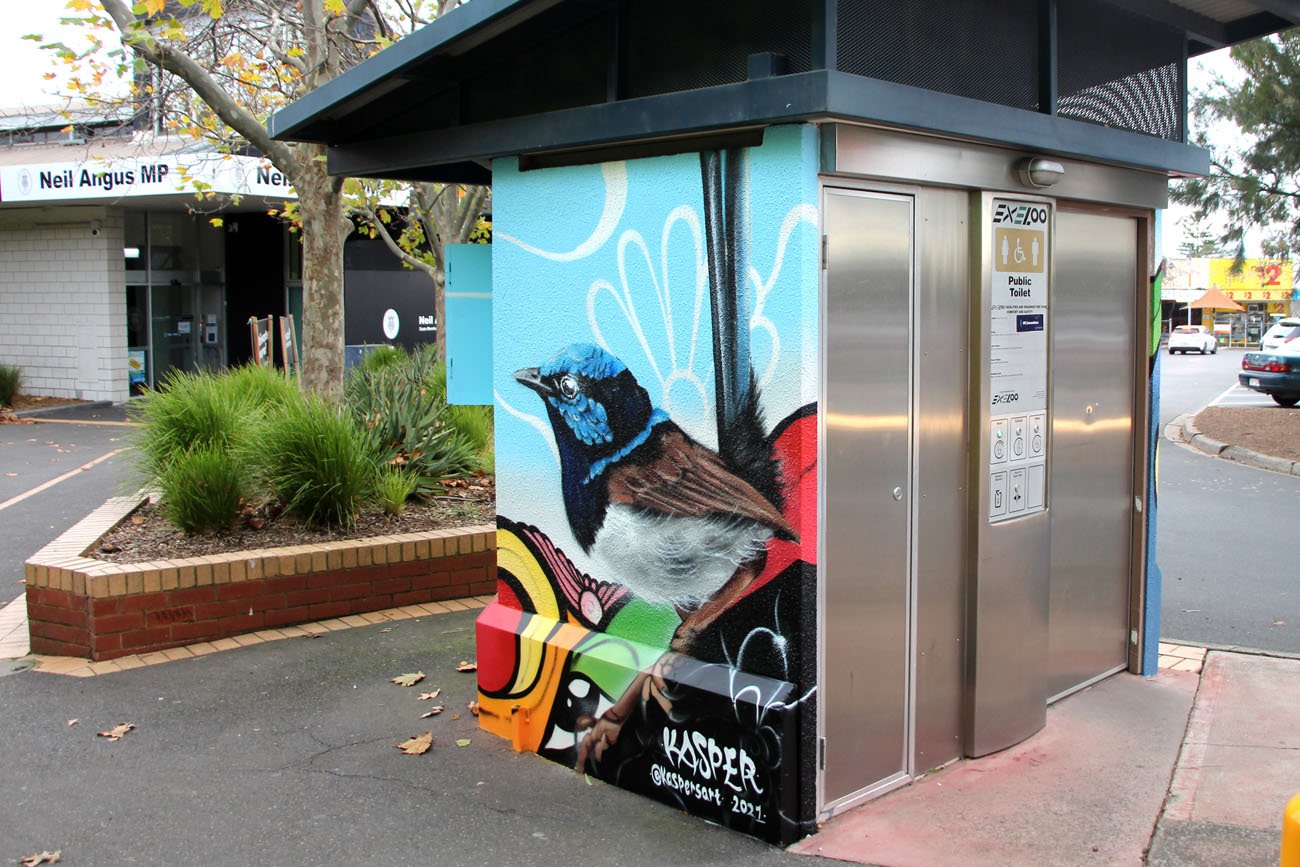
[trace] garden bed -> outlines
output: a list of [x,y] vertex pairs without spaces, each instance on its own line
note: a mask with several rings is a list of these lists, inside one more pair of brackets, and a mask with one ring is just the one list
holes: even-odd
[[27,561],[25,570],[32,653],[103,660],[223,638],[260,630],[414,604],[495,593],[495,526],[488,524],[189,557],[129,563],[108,562],[88,556],[104,537],[149,500],[144,494],[110,500]]

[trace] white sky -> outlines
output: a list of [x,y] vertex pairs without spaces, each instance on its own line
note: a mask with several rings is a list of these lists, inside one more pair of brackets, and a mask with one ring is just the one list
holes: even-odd
[[[84,47],[86,37],[78,28],[62,27],[58,19],[65,15],[64,0],[6,0],[6,11],[0,18],[0,81],[4,82],[0,106],[11,107],[42,105],[57,102],[61,91],[59,80],[46,81],[43,74],[58,71],[60,65],[50,52],[40,50],[37,43],[20,38],[26,33],[41,33],[48,41],[60,39],[75,48]],[[1194,59],[1189,67],[1189,83],[1193,92],[1209,83],[1214,73],[1230,75],[1234,68],[1226,49]],[[1163,255],[1176,257],[1181,238],[1179,223],[1186,210],[1172,205],[1162,218]],[[1247,238],[1247,255],[1259,255],[1258,234]]]
[[[45,73],[58,72],[61,65],[51,52],[41,50],[37,42],[21,39],[28,33],[40,33],[49,41],[63,41],[76,50],[90,46],[81,28],[60,26],[59,19],[69,15],[64,8],[64,0],[5,0],[5,12],[0,18],[0,81],[5,82],[0,97],[0,105],[9,108],[57,103],[61,93],[60,80],[46,81],[43,77]],[[97,31],[104,40],[109,31]]]

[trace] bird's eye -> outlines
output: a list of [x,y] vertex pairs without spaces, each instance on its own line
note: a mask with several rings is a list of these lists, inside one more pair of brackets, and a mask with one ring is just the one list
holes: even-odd
[[557,383],[559,392],[566,398],[570,399],[576,396],[578,392],[578,384],[576,379],[571,375],[565,375]]

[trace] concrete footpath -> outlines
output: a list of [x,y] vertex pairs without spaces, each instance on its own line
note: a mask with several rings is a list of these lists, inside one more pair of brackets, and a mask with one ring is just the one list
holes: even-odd
[[1051,706],[1046,729],[1019,745],[986,758],[958,763],[830,822],[820,833],[794,846],[793,851],[892,867],[940,867],[944,865],[1161,865],[1165,867],[1277,867],[1282,813],[1286,801],[1300,790],[1300,660],[1209,650],[1202,674],[1167,669],[1149,680],[1122,673]]

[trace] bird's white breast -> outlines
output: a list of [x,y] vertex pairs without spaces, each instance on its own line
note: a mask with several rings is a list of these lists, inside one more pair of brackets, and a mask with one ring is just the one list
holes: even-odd
[[611,504],[592,548],[592,553],[609,571],[601,579],[624,584],[639,596],[651,602],[667,602],[684,607],[698,604],[708,599],[733,575],[740,564],[758,555],[773,532],[756,522],[735,516],[675,517],[643,511],[624,504]]

